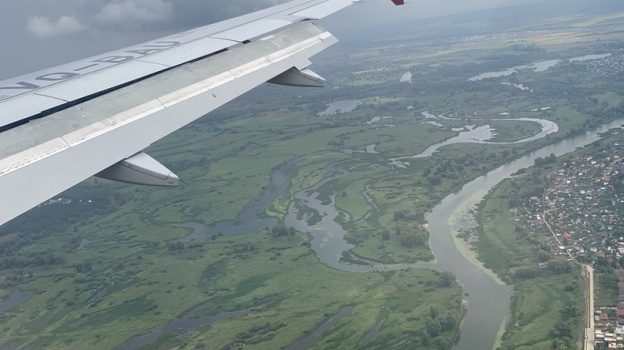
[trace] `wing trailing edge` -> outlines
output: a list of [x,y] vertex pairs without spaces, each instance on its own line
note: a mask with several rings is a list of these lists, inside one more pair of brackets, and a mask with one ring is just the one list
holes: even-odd
[[307,68],[311,63],[309,58],[335,43],[338,39],[313,22],[302,21],[274,34],[270,38],[254,41],[170,70],[52,114],[0,133],[0,193],[11,200],[0,202],[0,225],[90,176],[96,175],[117,181],[173,187],[179,179],[166,168],[140,152],[156,141],[259,85],[281,75],[280,82],[288,85],[313,86],[325,83],[322,78]]
[[[323,87],[326,80],[309,69],[311,57],[338,41],[332,34],[310,21],[322,18],[361,0],[293,0],[268,9],[176,34],[167,37],[0,82],[0,192],[7,200],[0,202],[0,225],[49,198],[94,175],[118,181],[148,185],[175,186],[179,179],[175,174],[142,151],[154,142],[257,86],[265,82],[294,86]],[[396,5],[404,5],[404,0],[391,0]]]

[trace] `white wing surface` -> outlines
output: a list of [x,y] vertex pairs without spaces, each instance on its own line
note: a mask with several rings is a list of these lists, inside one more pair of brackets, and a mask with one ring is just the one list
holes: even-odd
[[[337,41],[333,35],[312,22],[348,6],[360,0],[296,0],[264,10],[127,48],[7,80],[0,82],[0,195],[0,225],[53,196],[93,175],[124,182],[152,185],[176,186],[178,177],[142,151],[149,145],[266,81],[293,86],[323,86],[324,80],[307,68],[310,64],[309,58]],[[391,0],[396,4],[402,4],[401,0]]]

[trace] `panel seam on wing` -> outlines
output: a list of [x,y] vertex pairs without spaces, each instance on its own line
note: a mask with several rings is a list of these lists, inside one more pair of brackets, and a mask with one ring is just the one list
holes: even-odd
[[[258,71],[273,64],[293,57],[307,49],[323,43],[326,39],[333,37],[331,33],[326,31],[312,37],[234,68],[155,99],[110,117],[27,150],[0,160],[0,176],[7,174],[27,165],[91,140],[118,128],[136,121],[169,107],[197,96],[237,79]],[[61,141],[62,145],[54,145],[49,149],[50,145]],[[37,149],[45,149],[36,153]],[[35,155],[28,155],[34,151]]]
[[60,137],[58,137],[29,149],[29,150],[21,152],[0,160],[0,176],[10,173],[20,168],[43,159],[67,149],[71,147]]

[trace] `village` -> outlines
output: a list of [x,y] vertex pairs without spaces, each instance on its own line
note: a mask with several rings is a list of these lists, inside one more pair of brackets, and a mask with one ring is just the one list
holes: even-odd
[[[621,218],[624,207],[624,143],[615,142],[594,155],[575,158],[566,162],[562,166],[549,173],[542,196],[533,196],[522,201],[521,205],[511,209],[514,221],[533,233],[539,241],[547,244],[550,258],[563,259],[592,266],[598,274],[607,274],[607,280],[614,281],[608,287],[614,295],[618,295],[611,305],[593,305],[593,327],[592,331],[595,348],[616,349],[624,348],[624,231]],[[539,263],[543,268],[545,263]]]
[[604,76],[615,77],[621,76],[624,72],[624,55],[622,51],[621,43],[605,43],[599,46],[604,50],[613,49],[614,54],[610,55],[598,60],[592,60],[585,63],[585,66],[588,71],[595,74]]

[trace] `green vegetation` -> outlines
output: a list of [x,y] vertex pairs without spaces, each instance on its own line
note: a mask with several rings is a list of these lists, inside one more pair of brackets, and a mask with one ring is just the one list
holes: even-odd
[[618,287],[618,278],[614,275],[612,270],[608,269],[602,273],[595,273],[594,276],[595,306],[606,306],[611,307],[617,305],[619,288]]
[[541,127],[537,123],[511,120],[499,121],[494,120],[489,123],[493,128],[496,135],[490,140],[497,142],[503,141],[504,142],[513,142],[527,138],[527,135],[532,136],[541,132]]
[[[222,315],[223,321],[202,324],[179,335],[168,332],[144,348],[223,349],[238,346],[248,349],[281,349],[312,333],[346,306],[354,309],[311,344],[309,349],[351,349],[382,319],[380,333],[362,346],[368,349],[449,349],[458,338],[459,325],[464,312],[461,289],[449,273],[421,270],[361,274],[334,270],[322,265],[310,247],[310,237],[282,225],[292,203],[309,225],[317,224],[325,214],[308,206],[294,195],[315,185],[336,168],[349,172],[318,188],[318,198],[342,211],[336,220],[348,231],[346,239],[356,247],[342,255],[343,261],[359,264],[363,259],[386,263],[432,260],[425,216],[437,203],[475,177],[544,146],[623,115],[621,81],[596,74],[580,64],[563,63],[542,73],[525,69],[503,81],[530,86],[534,94],[501,83],[503,79],[468,81],[471,76],[555,57],[565,58],[602,50],[597,40],[611,37],[588,24],[582,35],[546,42],[540,23],[522,23],[518,40],[492,37],[478,40],[484,29],[479,21],[464,23],[462,34],[476,39],[455,41],[456,27],[448,28],[436,20],[428,29],[407,31],[406,37],[379,41],[354,46],[353,51],[327,53],[318,70],[341,88],[310,91],[266,85],[153,145],[148,151],[188,182],[173,190],[121,185],[93,179],[59,196],[60,202],[50,202],[0,228],[0,300],[6,300],[17,291],[31,291],[35,294],[20,306],[0,314],[0,345],[22,348],[108,349],[178,319]],[[557,340],[574,343],[579,322],[581,284],[575,267],[545,258],[543,247],[535,244],[544,233],[517,226],[509,214],[518,199],[538,193],[541,171],[557,165],[543,158],[539,170],[502,183],[479,207],[478,258],[516,288],[510,320],[501,347],[505,349],[547,349]],[[289,169],[290,183],[285,192],[268,206],[263,215],[276,218],[281,225],[244,236],[215,235],[190,242],[181,242],[189,230],[172,227],[171,223],[198,222],[208,227],[222,221],[236,220],[243,207],[272,187],[269,176],[278,165],[299,157],[305,157]],[[500,120],[503,112],[514,118],[544,118],[558,123],[559,131],[535,142],[514,144],[450,144],[427,158],[405,158],[390,166],[390,159],[417,155],[433,144],[449,139],[471,126],[490,125],[498,135],[491,141],[514,141],[533,136],[540,130],[535,122]],[[370,98],[351,112],[321,117],[316,115],[331,101]],[[573,18],[564,27],[551,23],[549,33],[568,33],[567,26],[582,20]],[[412,72],[415,85],[397,82],[406,69]],[[597,302],[614,297],[605,293],[597,295]],[[538,262],[548,262],[548,269],[538,268]],[[245,313],[227,318],[223,315],[239,311]],[[415,38],[412,33],[437,33]],[[437,118],[425,118],[426,110]]]
[[[547,176],[566,166],[571,160],[583,157],[613,156],[616,143],[624,141],[622,129],[615,129],[606,134],[603,139],[575,152],[557,158],[553,155],[535,160],[535,167],[524,169],[514,178],[503,181],[489,193],[479,207],[477,218],[480,225],[476,231],[479,239],[475,244],[479,259],[507,282],[514,285],[515,291],[511,307],[512,315],[502,339],[501,349],[538,349],[571,348],[581,336],[583,302],[582,293],[583,282],[580,278],[580,267],[573,267],[565,260],[551,260],[551,246],[546,244],[551,234],[544,225],[529,225],[525,222],[518,222],[513,219],[523,203],[529,202],[531,197],[540,199],[547,184]],[[598,257],[594,265],[595,305],[613,307],[617,302],[617,280],[612,270],[623,266],[621,261]],[[463,235],[470,238],[470,232]]]
[[[514,285],[514,293],[511,306],[511,318],[507,324],[500,349],[537,349],[570,348],[577,342],[582,324],[583,296],[583,283],[580,277],[580,267],[573,266],[566,260],[552,260],[548,252],[551,248],[542,242],[542,236],[550,234],[544,226],[534,231],[514,221],[511,209],[523,200],[541,193],[542,185],[532,176],[533,172],[528,175],[505,180],[489,193],[479,207],[477,218],[480,225],[477,230],[479,239],[476,244],[479,259],[484,262],[485,266],[494,270],[507,282]],[[539,263],[545,264],[540,268]]]
[[[515,293],[512,303],[512,317],[504,334],[501,349],[546,349],[557,346],[572,346],[578,338],[581,325],[582,296],[580,274],[580,267],[573,267],[565,260],[551,260],[551,245],[546,243],[551,234],[544,225],[532,225],[514,220],[514,212],[521,209],[521,204],[529,202],[531,197],[540,199],[547,184],[548,175],[566,166],[571,160],[583,157],[613,156],[615,146],[624,139],[621,129],[615,129],[606,134],[603,139],[573,153],[557,158],[553,156],[535,159],[535,167],[523,170],[521,175],[504,181],[489,193],[479,207],[477,218],[480,225],[476,232],[479,238],[475,245],[480,260],[509,283],[514,284]],[[617,279],[613,273],[613,268],[622,268],[624,261],[610,260],[599,256],[594,263],[595,305],[613,307],[617,302]],[[554,343],[564,338],[569,338],[563,343]],[[614,240],[621,234],[616,232]],[[560,328],[553,329],[553,324]]]
[[512,316],[504,335],[502,349],[534,350],[569,349],[574,348],[578,337],[578,331],[582,323],[582,315],[583,305],[581,296],[582,292],[582,282],[580,278],[580,272],[576,268],[572,271],[557,275],[550,275],[517,282],[514,286],[514,295],[511,306]]
[[477,221],[481,224],[477,229],[479,239],[476,244],[479,259],[484,262],[486,267],[498,273],[507,283],[513,280],[513,273],[522,266],[524,261],[531,261],[533,267],[539,254],[539,247],[535,246],[537,233],[528,231],[519,224],[515,223],[511,214],[512,204],[518,202],[522,199],[536,195],[542,189],[532,181],[521,182],[517,179],[503,181],[490,192],[478,208]]
[[[439,309],[441,327],[432,331],[430,342],[444,342],[455,337],[462,313],[462,295],[452,276],[429,270],[418,270],[362,274],[337,271],[321,265],[307,246],[308,237],[278,230],[265,231],[253,236],[222,237],[180,244],[180,248],[163,243],[185,235],[182,229],[172,229],[153,235],[137,235],[133,232],[144,232],[145,226],[124,233],[125,237],[134,237],[116,244],[109,229],[91,232],[92,242],[83,250],[71,250],[66,254],[69,264],[51,269],[38,271],[33,277],[21,282],[20,287],[37,293],[28,302],[4,315],[2,342],[49,348],[112,348],[133,337],[185,315],[197,306],[212,302],[213,306],[192,313],[192,317],[220,314],[237,310],[252,309],[250,314],[203,327],[201,334],[191,337],[165,337],[158,340],[161,345],[172,343],[192,347],[210,343],[209,348],[221,348],[234,342],[252,349],[278,348],[289,345],[313,330],[344,306],[353,305],[354,310],[314,346],[320,349],[339,344],[355,344],[380,319],[384,318],[383,337],[371,340],[370,348],[381,349],[390,344],[398,344],[398,348],[411,349],[418,346],[420,337],[415,335],[428,332],[426,315],[433,304]],[[44,241],[54,249],[67,249],[67,242],[55,235]],[[138,256],[132,247],[142,247]],[[89,268],[79,261],[89,262]]]

